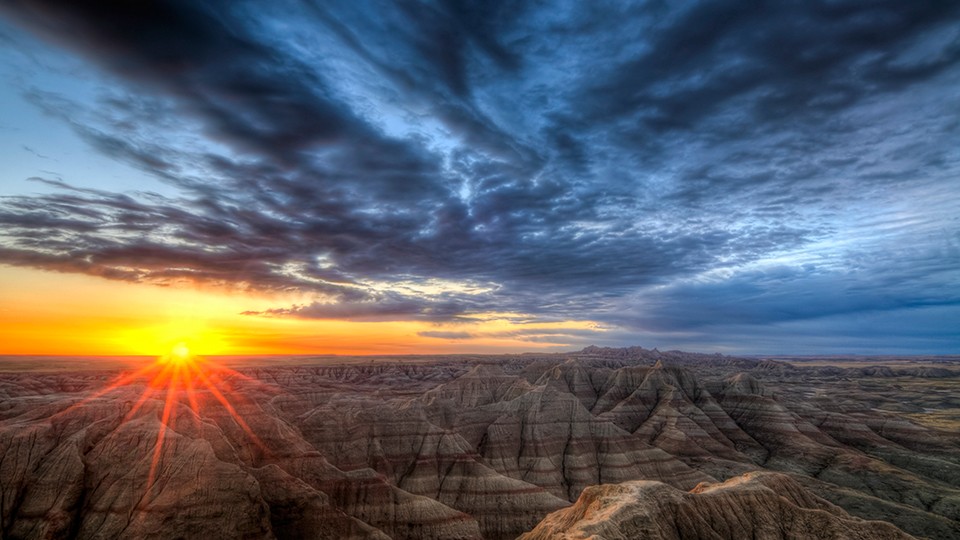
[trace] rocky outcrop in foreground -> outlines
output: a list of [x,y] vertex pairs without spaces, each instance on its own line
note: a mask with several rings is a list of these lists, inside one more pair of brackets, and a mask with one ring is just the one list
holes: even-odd
[[573,506],[550,514],[532,531],[521,536],[519,540],[578,539],[608,540],[641,538],[647,540],[738,540],[746,538],[767,540],[841,538],[851,540],[902,540],[914,538],[886,522],[866,521],[852,517],[839,508],[813,495],[784,474],[756,472],[733,478],[721,484],[702,484],[687,493],[657,481],[634,481],[616,485],[600,485],[586,489]]

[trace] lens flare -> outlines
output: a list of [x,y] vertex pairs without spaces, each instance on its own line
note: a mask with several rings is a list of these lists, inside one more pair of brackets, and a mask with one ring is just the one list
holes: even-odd
[[190,349],[185,342],[178,343],[172,348],[169,356],[170,360],[179,363],[184,363],[190,361],[191,357]]
[[184,404],[193,414],[187,415],[195,421],[199,421],[203,407],[212,405],[222,407],[250,440],[265,454],[271,453],[238,412],[234,402],[238,399],[244,399],[229,384],[232,379],[261,384],[253,379],[209,359],[192,354],[188,342],[178,342],[167,353],[148,365],[131,373],[121,374],[108,385],[61,412],[63,414],[119,389],[136,385],[144,385],[144,389],[121,421],[128,422],[137,417],[146,403],[152,399],[162,399],[163,407],[159,418],[160,424],[152,450],[145,495],[149,494],[157,479],[165,441],[169,429],[174,429],[177,421],[177,404]]

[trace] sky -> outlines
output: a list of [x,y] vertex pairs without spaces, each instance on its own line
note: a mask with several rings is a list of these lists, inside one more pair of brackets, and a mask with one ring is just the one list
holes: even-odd
[[208,354],[431,353],[572,350],[591,344],[745,354],[960,354],[960,2],[844,0],[758,2],[388,1],[164,1],[150,2],[10,0],[0,10],[0,354],[155,354],[181,340]]

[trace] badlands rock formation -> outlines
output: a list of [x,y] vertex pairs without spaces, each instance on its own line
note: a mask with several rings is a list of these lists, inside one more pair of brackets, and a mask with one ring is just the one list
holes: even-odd
[[957,364],[930,358],[916,365],[901,359],[813,364],[644,350],[590,348],[573,354],[443,358],[307,359],[235,363],[239,373],[225,372],[194,388],[151,387],[136,378],[105,392],[118,373],[67,369],[0,372],[0,535],[4,538],[431,538],[512,539],[528,531],[533,538],[594,533],[616,539],[640,526],[685,538],[771,537],[770,523],[781,524],[784,537],[851,536],[867,530],[875,538],[960,538],[960,411]]
[[839,508],[811,494],[785,475],[761,472],[734,478],[720,484],[703,484],[689,492],[683,492],[659,482],[639,481],[592,487],[585,491],[574,505],[549,515],[532,531],[521,536],[520,540],[577,539],[629,539],[640,538],[652,540],[737,540],[745,538],[760,540],[777,540],[795,538],[842,538],[852,540],[902,540],[914,538],[888,523],[853,518]]

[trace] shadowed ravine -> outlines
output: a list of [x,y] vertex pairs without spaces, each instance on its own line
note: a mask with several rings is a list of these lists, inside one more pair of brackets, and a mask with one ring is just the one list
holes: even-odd
[[[460,358],[382,359],[329,366],[302,359],[298,365],[237,367],[238,373],[224,372],[212,388],[175,389],[176,400],[156,391],[137,407],[147,382],[134,381],[102,393],[118,372],[11,372],[0,374],[0,511],[3,538],[514,538],[530,530],[525,538],[617,537],[611,531],[657,538],[811,538],[827,536],[858,538],[960,538],[960,437],[947,412],[954,410],[960,372],[950,362],[935,368],[927,364],[831,366],[631,349],[589,349],[574,354]],[[925,425],[918,420],[923,411],[937,411]]]

